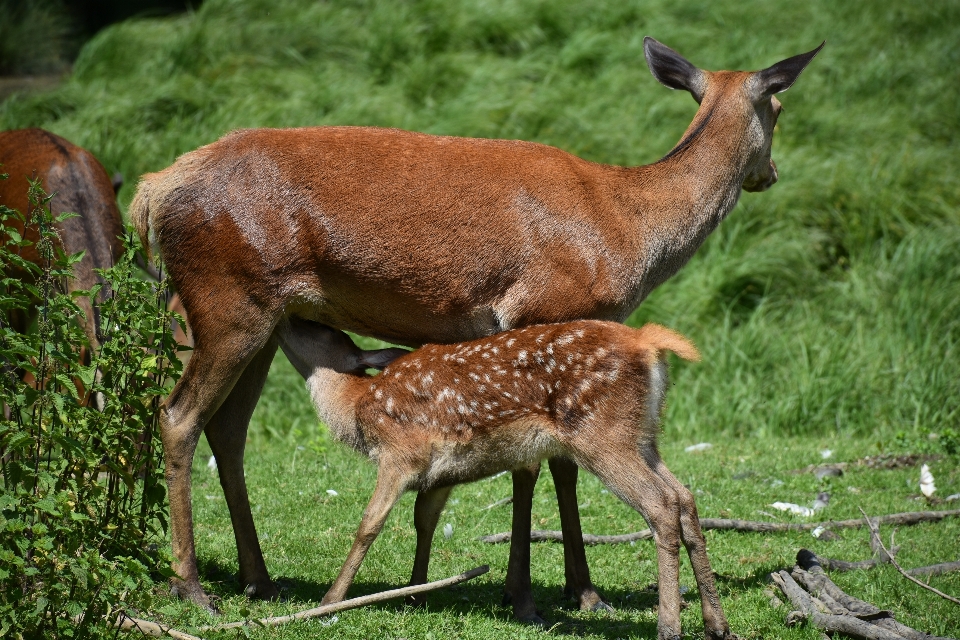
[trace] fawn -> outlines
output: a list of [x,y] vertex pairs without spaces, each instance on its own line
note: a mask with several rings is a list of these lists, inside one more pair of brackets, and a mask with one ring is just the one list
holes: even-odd
[[[367,351],[359,350],[345,333],[316,324],[294,319],[279,326],[280,345],[304,378],[319,414],[336,438],[378,462],[377,487],[364,513],[353,547],[323,603],[342,601],[365,555],[402,492],[416,490],[415,520],[418,537],[412,584],[426,582],[429,548],[439,516],[453,485],[473,481],[501,471],[531,466],[546,458],[565,457],[598,476],[611,491],[641,513],[653,531],[658,560],[659,602],[658,638],[680,638],[679,547],[681,540],[688,551],[701,595],[706,638],[735,638],[722,612],[692,494],[668,471],[657,450],[657,436],[667,383],[666,351],[695,362],[700,356],[694,345],[676,332],[651,323],[638,330],[606,321],[583,321],[510,330],[488,338],[451,345],[427,345],[412,353],[397,349]],[[385,368],[377,378],[364,375],[368,367]]]

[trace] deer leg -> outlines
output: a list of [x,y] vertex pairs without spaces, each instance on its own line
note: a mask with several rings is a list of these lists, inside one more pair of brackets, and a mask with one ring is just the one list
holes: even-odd
[[576,490],[579,467],[571,459],[557,457],[549,459],[549,465],[555,484],[563,538],[565,573],[565,593],[577,600],[582,611],[613,611],[612,607],[602,600],[591,581],[583,541]]
[[277,340],[271,339],[246,367],[227,398],[204,428],[206,436],[216,459],[219,476],[231,517],[238,553],[240,580],[248,597],[263,599],[274,599],[280,594],[269,577],[259,543],[251,511],[245,482],[243,461],[246,437],[250,419],[258,401],[277,348]]
[[387,517],[395,504],[404,491],[407,478],[407,474],[388,459],[381,458],[375,491],[363,514],[360,526],[349,554],[334,583],[325,595],[321,603],[322,605],[338,602],[344,599],[369,548],[379,534]]
[[[419,492],[416,500],[414,512],[414,520],[417,537],[416,552],[412,574],[409,584],[414,585],[423,584],[427,582],[429,560],[432,543],[438,521],[444,507],[452,490],[451,486]],[[407,602],[413,605],[424,604],[424,596],[414,596],[408,597]]]
[[513,509],[511,542],[507,573],[505,584],[504,603],[512,603],[515,618],[524,622],[546,627],[545,621],[538,615],[532,593],[530,570],[530,539],[533,495],[535,486],[540,470],[540,463],[528,467],[517,469],[512,472],[513,486]]
[[161,408],[160,421],[161,437],[164,449],[165,470],[170,506],[171,541],[174,559],[171,567],[178,577],[171,579],[171,592],[215,612],[209,597],[200,586],[197,569],[191,497],[191,469],[197,443],[206,423],[217,411],[246,367],[269,339],[269,325],[259,332],[252,330],[265,316],[250,318],[230,318],[233,322],[223,322],[214,340],[205,340],[207,333],[197,328],[197,346],[181,378]]
[[636,450],[636,443],[612,443],[607,451],[590,456],[585,456],[584,465],[595,473],[611,491],[644,516],[652,531],[657,552],[659,593],[658,640],[680,640],[680,634],[679,551],[681,533],[680,510],[676,491],[653,471],[647,461]]
[[676,479],[659,457],[655,450],[643,456],[649,460],[655,460],[656,464],[652,465],[654,472],[673,488],[679,498],[680,512],[681,538],[690,559],[700,593],[705,632],[705,637],[709,640],[724,640],[737,638],[730,631],[728,623],[722,610],[712,571],[706,551],[706,542],[699,524],[699,519],[694,497],[691,492]]

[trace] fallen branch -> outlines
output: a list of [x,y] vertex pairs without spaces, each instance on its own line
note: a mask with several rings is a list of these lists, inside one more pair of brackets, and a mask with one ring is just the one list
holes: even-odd
[[[809,531],[821,526],[832,529],[847,528],[859,528],[865,525],[863,519],[804,523],[789,523],[763,522],[733,519],[700,518],[701,530],[731,530],[741,532],[774,533],[797,531]],[[960,510],[905,512],[870,518],[875,524],[904,526],[927,522],[935,522],[950,517],[960,516]],[[634,533],[615,535],[599,535],[583,534],[583,541],[586,545],[609,544],[622,544],[653,538],[652,530],[647,529]],[[562,531],[532,530],[531,535],[531,542],[563,542]],[[480,541],[492,544],[509,542],[511,538],[511,531],[479,537]]]
[[202,627],[199,631],[220,631],[244,627],[277,626],[295,621],[324,616],[396,598],[419,594],[454,585],[470,580],[489,571],[489,565],[483,565],[464,573],[441,580],[419,585],[415,585],[376,593],[322,606],[288,615]]
[[[924,583],[906,572],[897,562],[895,558],[891,556],[890,561],[893,565],[902,575],[923,588],[932,592],[951,602],[960,605],[960,600]],[[861,507],[860,510],[866,520],[871,532],[871,535],[880,547],[888,556],[890,555],[880,538],[877,525],[869,518]]]
[[950,562],[915,568],[906,570],[906,573],[912,576],[931,576],[940,575],[948,572],[960,570],[960,561],[955,562]]
[[118,618],[116,626],[122,630],[136,632],[146,637],[169,637],[179,640],[202,640],[202,638],[171,628],[161,624],[132,617],[123,614]]

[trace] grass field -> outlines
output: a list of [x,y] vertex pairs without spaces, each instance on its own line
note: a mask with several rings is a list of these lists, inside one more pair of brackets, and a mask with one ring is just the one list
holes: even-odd
[[[239,127],[338,124],[392,126],[432,133],[526,139],[551,144],[594,161],[627,165],[654,162],[676,144],[697,108],[689,95],[659,86],[643,64],[642,36],[655,36],[703,68],[760,68],[828,41],[826,47],[787,93],[773,152],[782,180],[767,193],[744,194],[738,207],[683,270],[649,297],[629,322],[659,321],[694,338],[705,357],[697,366],[676,362],[663,436],[666,459],[684,482],[698,488],[702,515],[760,519],[772,500],[808,503],[820,487],[814,476],[786,474],[817,460],[825,447],[847,462],[883,451],[929,451],[946,456],[933,464],[940,496],[960,492],[957,455],[945,455],[960,420],[960,385],[957,367],[960,332],[960,95],[960,3],[861,2],[649,1],[309,2],[305,0],[207,0],[196,11],[175,18],[133,20],[109,27],[84,46],[67,82],[49,93],[15,96],[0,104],[0,128],[43,126],[93,151],[109,169],[127,176],[120,203],[129,204],[136,175],[168,166],[175,157]],[[319,599],[340,565],[374,480],[373,469],[329,442],[318,428],[298,378],[280,357],[250,429],[248,477],[269,568],[291,584],[288,605],[247,605],[231,576],[237,561],[221,491],[199,457],[195,492],[200,562],[231,619],[247,606],[254,613],[285,610]],[[473,541],[480,534],[507,529],[509,509],[478,511],[508,493],[509,480],[501,478],[462,489],[447,515],[456,532],[449,542],[439,537],[431,576],[441,577],[489,561],[491,574],[432,600],[426,612],[391,605],[345,614],[330,628],[314,623],[295,627],[303,637],[477,637],[539,635],[510,622],[508,609],[497,606],[507,550]],[[654,580],[653,545],[590,549],[595,581],[619,611],[611,618],[562,609],[562,555],[558,545],[539,545],[533,555],[538,602],[557,633],[611,638],[651,636],[656,616],[641,589]],[[811,628],[787,630],[760,593],[763,574],[790,563],[801,544],[847,560],[867,556],[866,534],[848,531],[840,542],[824,543],[805,535],[767,537],[710,532],[707,538],[734,630],[746,637],[819,638]],[[904,614],[904,621],[934,633],[960,635],[960,611],[882,570],[837,579],[854,594]],[[898,471],[853,470],[833,485],[829,518],[855,518],[859,503],[872,513],[919,509],[916,468]],[[407,497],[362,568],[355,594],[403,584],[410,568],[413,530]],[[901,530],[905,566],[926,564],[960,557],[956,522]],[[588,478],[581,479],[584,529],[593,534],[641,529],[641,521]],[[538,527],[558,528],[548,472],[538,487]],[[199,621],[198,612],[161,596],[157,606],[169,621]],[[682,447],[705,439],[716,446],[704,455],[685,454]],[[956,576],[933,580],[941,589],[960,595]],[[686,631],[698,630],[696,605],[685,612]],[[736,482],[732,476],[748,469],[757,474]]]

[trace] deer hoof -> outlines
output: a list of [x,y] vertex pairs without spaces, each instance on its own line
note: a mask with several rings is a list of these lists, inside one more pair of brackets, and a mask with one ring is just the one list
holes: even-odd
[[589,610],[593,612],[613,614],[617,611],[610,605],[601,600],[592,605]]
[[534,612],[534,613],[516,617],[518,621],[524,624],[532,626],[539,627],[544,629],[548,628],[546,621],[542,619],[538,613]]
[[183,600],[190,601],[214,615],[219,615],[220,611],[214,599],[207,594],[196,580],[192,581],[187,581],[176,579],[171,579],[171,594]]
[[248,584],[245,588],[244,593],[247,598],[253,599],[273,601],[279,599],[280,593],[276,585],[271,581],[268,580],[263,582],[256,582]]
[[406,601],[406,605],[417,608],[424,608],[426,605],[426,596],[422,594],[413,595],[407,596]]

